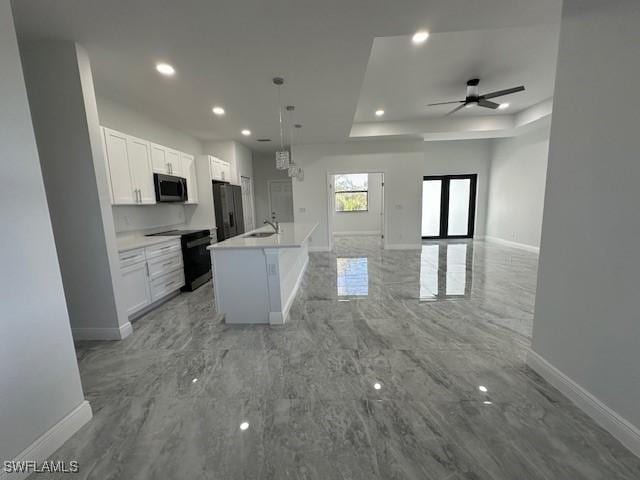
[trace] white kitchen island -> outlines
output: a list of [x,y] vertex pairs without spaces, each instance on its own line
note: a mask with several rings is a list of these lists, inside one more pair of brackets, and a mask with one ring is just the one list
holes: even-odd
[[275,325],[284,324],[308,263],[308,241],[318,224],[296,223],[282,223],[278,234],[264,237],[256,237],[251,234],[266,232],[273,232],[273,228],[268,225],[210,246],[215,298],[217,310],[225,315],[225,322],[231,324],[268,324]]

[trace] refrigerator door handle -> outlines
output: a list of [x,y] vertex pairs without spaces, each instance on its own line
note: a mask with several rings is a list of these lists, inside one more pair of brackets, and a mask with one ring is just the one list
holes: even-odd
[[231,228],[235,227],[234,226],[234,216],[232,212],[229,212],[229,223]]

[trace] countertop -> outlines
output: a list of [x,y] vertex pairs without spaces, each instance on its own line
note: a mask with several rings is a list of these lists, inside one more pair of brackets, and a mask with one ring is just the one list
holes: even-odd
[[317,223],[280,223],[280,233],[267,237],[260,238],[256,237],[248,237],[251,233],[258,232],[266,232],[273,231],[272,227],[268,225],[262,227],[215,244],[208,247],[208,249],[222,250],[225,249],[256,249],[279,248],[294,248],[301,247],[309,238],[318,225]]
[[215,233],[216,227],[207,226],[205,227],[196,227],[182,224],[180,225],[162,227],[158,227],[151,229],[133,231],[117,234],[116,241],[118,252],[122,252],[145,247],[166,242],[180,238],[180,234],[173,235],[151,236],[146,235],[174,229],[183,230],[209,230],[212,234],[213,239],[215,240]]
[[130,236],[117,237],[116,240],[118,252],[123,252],[166,242],[180,238],[180,235],[154,236],[150,237],[133,235],[128,235]]

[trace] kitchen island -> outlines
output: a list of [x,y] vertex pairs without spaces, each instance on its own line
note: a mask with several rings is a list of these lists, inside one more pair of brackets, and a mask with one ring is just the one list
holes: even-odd
[[308,263],[308,246],[310,238],[318,224],[296,223],[284,223],[279,225],[279,233],[268,234],[275,231],[269,225],[237,236],[208,247],[211,255],[214,291],[217,310],[225,315],[225,322],[231,324],[268,324],[275,325],[284,324],[300,284]]

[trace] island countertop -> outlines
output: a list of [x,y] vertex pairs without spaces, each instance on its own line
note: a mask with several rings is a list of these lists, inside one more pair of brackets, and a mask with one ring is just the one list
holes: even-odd
[[253,233],[274,231],[270,224],[242,234],[212,245],[206,248],[215,250],[230,249],[257,249],[280,248],[297,248],[302,246],[309,238],[318,225],[317,223],[301,223],[294,222],[290,223],[280,223],[280,233],[265,237],[249,237]]

